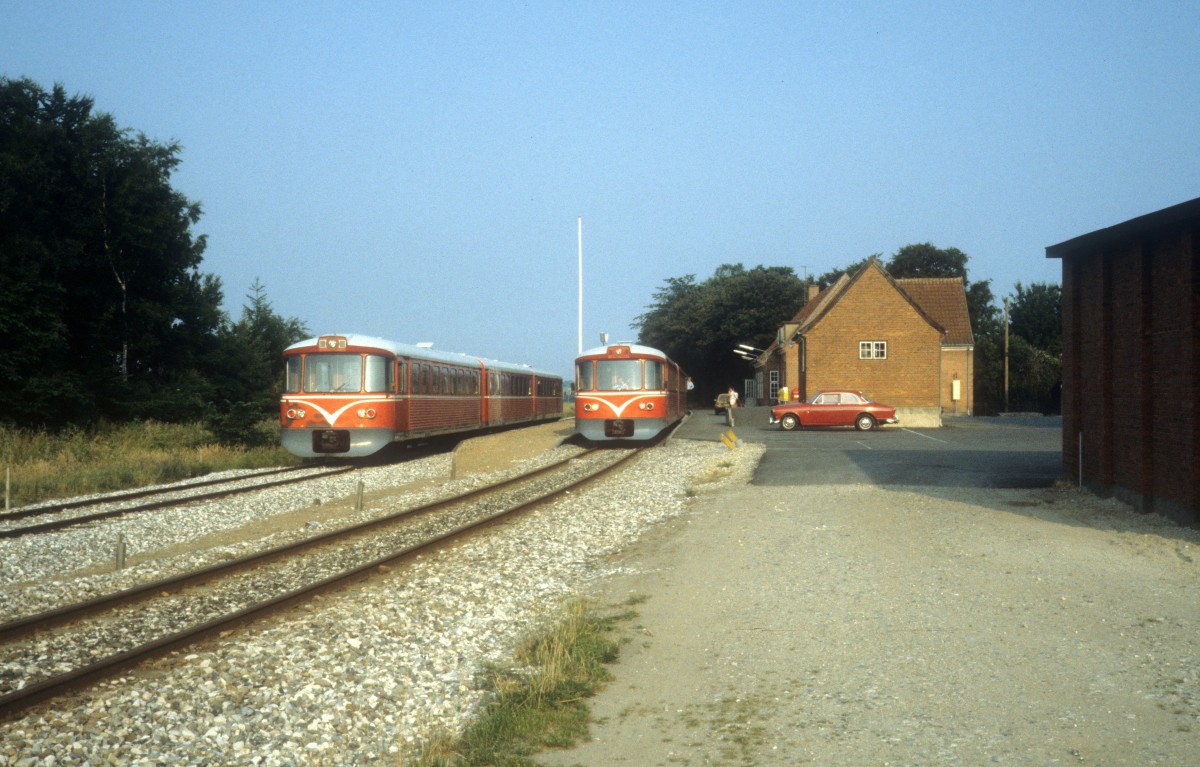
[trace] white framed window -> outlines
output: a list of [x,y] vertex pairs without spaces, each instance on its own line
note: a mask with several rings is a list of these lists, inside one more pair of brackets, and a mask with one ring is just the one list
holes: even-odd
[[887,359],[887,341],[859,341],[859,360]]
[[772,401],[776,400],[778,396],[779,384],[779,370],[771,370],[769,373],[769,396]]

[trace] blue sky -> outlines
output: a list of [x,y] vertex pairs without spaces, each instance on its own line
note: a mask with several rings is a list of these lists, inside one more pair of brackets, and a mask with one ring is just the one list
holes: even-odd
[[791,266],[803,277],[922,241],[965,251],[971,280],[989,280],[998,299],[1018,282],[1059,282],[1060,263],[1045,259],[1045,246],[1200,196],[1200,8],[1196,2],[605,3],[0,2],[0,73],[91,96],[118,124],[184,147],[173,185],[205,209],[195,232],[209,237],[203,269],[222,278],[228,310],[235,319],[256,277],[278,314],[304,320],[314,332],[360,332],[568,372],[577,348],[577,216],[583,216],[584,344],[635,337],[630,325],[669,277],[708,278],[719,264]]

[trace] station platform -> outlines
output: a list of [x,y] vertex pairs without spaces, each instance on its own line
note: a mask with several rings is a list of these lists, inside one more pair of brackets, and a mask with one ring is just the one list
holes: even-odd
[[676,431],[673,438],[709,441],[720,441],[722,435],[732,429],[740,440],[748,442],[762,442],[765,431],[769,429],[770,407],[766,406],[734,407],[733,414],[734,425],[730,427],[725,413],[714,414],[712,408],[700,409],[693,409],[692,413]]

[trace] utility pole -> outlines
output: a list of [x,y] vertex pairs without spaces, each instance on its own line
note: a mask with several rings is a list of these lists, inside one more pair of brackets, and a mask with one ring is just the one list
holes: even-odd
[[1009,313],[1009,300],[1006,296],[1004,300],[1004,358],[1003,371],[1004,379],[1003,383],[1004,391],[1004,412],[1009,412],[1009,323],[1008,319]]
[[583,347],[583,265],[582,242],[582,215],[578,216],[578,354],[582,355]]

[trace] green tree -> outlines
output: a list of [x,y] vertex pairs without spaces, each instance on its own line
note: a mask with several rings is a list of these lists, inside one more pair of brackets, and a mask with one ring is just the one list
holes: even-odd
[[1062,321],[1061,286],[1049,283],[1034,283],[1025,287],[1018,281],[1015,285],[1015,296],[1011,298],[1009,308],[1010,333],[1025,339],[1031,346],[1061,357],[1062,343]]
[[1061,375],[1062,340],[1061,287],[1055,284],[1034,283],[1027,287],[1018,282],[1015,286],[1015,296],[1010,296],[1008,310],[1009,327],[1008,348],[1008,408],[1013,411],[1058,412]]
[[654,295],[655,301],[633,324],[641,342],[662,350],[678,362],[694,379],[701,397],[711,395],[739,382],[751,372],[732,352],[739,342],[763,349],[772,342],[777,328],[793,316],[805,302],[806,286],[791,267],[755,267],[748,270],[740,264],[717,267],[711,278],[697,285],[694,275],[671,279]]
[[0,356],[0,420],[23,424],[61,425],[101,418],[188,418],[210,393],[201,365],[209,359],[222,320],[220,280],[198,272],[206,238],[191,234],[202,209],[170,187],[170,176],[179,163],[179,144],[161,144],[117,126],[111,115],[95,112],[91,98],[68,95],[60,84],[48,92],[32,81],[0,78],[0,329],[10,341],[6,355]]
[[886,267],[889,274],[895,278],[948,278],[959,277],[967,281],[967,255],[957,248],[938,248],[930,243],[909,244],[901,248],[892,256]]
[[282,353],[287,346],[310,335],[305,325],[296,318],[285,319],[275,313],[260,279],[256,278],[238,321],[222,329],[219,339],[218,352],[210,367],[215,389],[207,420],[210,429],[222,442],[254,445],[264,437],[258,427],[262,420],[277,413],[283,368]]
[[963,280],[972,328],[976,335],[988,332],[996,321],[997,313],[989,280],[974,282],[970,281],[967,265],[970,258],[958,248],[939,248],[929,243],[907,245],[899,249],[886,264],[886,271],[895,279],[920,278],[959,278]]

